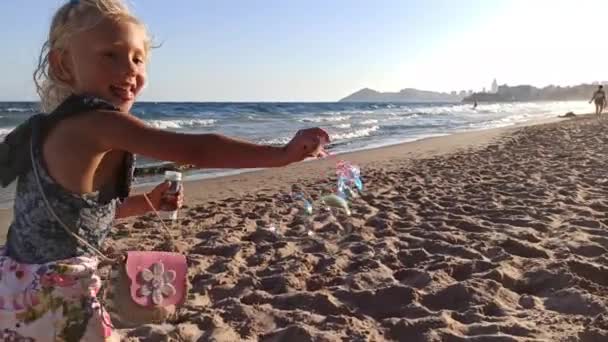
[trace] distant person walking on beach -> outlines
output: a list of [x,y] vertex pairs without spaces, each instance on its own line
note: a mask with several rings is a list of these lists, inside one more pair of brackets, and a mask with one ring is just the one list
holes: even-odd
[[607,98],[606,99],[606,94],[604,90],[602,85],[600,85],[597,91],[593,93],[592,99],[588,102],[590,103],[593,101],[595,104],[596,112],[595,112],[597,116],[600,116],[603,110],[606,106]]

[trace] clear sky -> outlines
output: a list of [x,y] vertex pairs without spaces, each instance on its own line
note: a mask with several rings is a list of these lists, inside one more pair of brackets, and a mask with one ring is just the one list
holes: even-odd
[[[567,85],[608,79],[608,0],[286,0],[131,0],[133,10],[147,25],[161,47],[153,51],[149,69],[149,84],[140,100],[153,101],[335,101],[363,87],[384,91],[397,91],[405,87],[442,91],[488,88],[495,77],[500,84]],[[5,0],[0,3],[0,101],[36,99],[31,76],[53,12],[64,0]]]

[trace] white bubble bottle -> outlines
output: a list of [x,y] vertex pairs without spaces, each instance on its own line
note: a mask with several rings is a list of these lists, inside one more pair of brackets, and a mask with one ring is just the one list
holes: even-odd
[[[176,195],[179,191],[182,185],[182,173],[175,171],[165,171],[165,181],[169,181],[171,184],[169,188],[165,193],[165,196],[172,196]],[[170,210],[166,205],[162,204],[161,205],[159,213],[162,219],[169,220],[176,220],[177,218],[178,210]]]

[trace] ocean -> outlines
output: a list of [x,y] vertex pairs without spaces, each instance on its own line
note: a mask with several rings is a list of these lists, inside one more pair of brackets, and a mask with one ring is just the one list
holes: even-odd
[[[263,144],[286,144],[298,129],[317,126],[324,128],[329,132],[332,140],[331,151],[337,153],[367,149],[460,132],[508,126],[532,120],[554,117],[570,111],[577,113],[589,113],[593,108],[586,101],[564,101],[560,102],[532,102],[481,104],[474,109],[471,104],[453,103],[273,103],[266,102],[254,103],[144,102],[135,104],[132,113],[154,127],[183,133],[206,133],[215,132],[246,139]],[[37,112],[37,104],[32,102],[0,102],[0,139],[4,138],[13,128]],[[186,179],[196,179],[219,176],[235,172],[235,170],[195,170],[187,172]],[[14,185],[0,191],[0,207],[10,207]],[[150,158],[138,157],[138,166],[152,165],[161,162]],[[135,180],[139,185],[158,180],[152,176]]]

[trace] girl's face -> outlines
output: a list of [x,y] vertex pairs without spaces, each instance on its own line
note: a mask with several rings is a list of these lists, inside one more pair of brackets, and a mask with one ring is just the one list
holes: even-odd
[[145,84],[146,78],[146,64],[147,52],[146,48],[147,36],[144,28],[133,22],[116,22],[109,20],[104,20],[92,29],[74,35],[61,58],[61,66],[66,77],[65,81],[71,85],[75,94],[86,94],[99,97],[113,104],[123,112],[128,112]]

